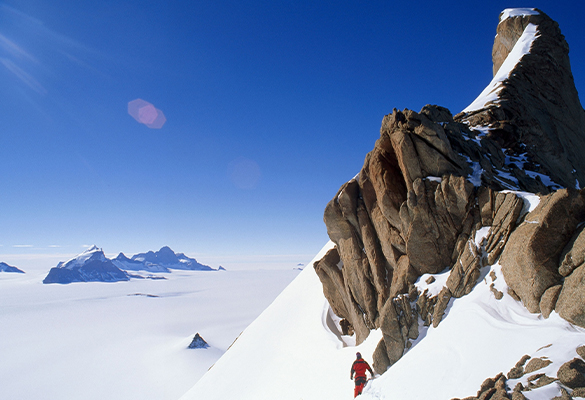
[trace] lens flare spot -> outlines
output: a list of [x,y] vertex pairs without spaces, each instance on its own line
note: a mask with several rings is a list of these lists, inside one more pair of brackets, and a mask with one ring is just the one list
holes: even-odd
[[166,123],[166,118],[161,110],[155,108],[153,104],[141,99],[136,99],[128,103],[128,114],[134,118],[138,122],[145,125],[150,128],[155,129],[160,129]]
[[255,161],[241,157],[240,157],[228,164],[228,174],[230,179],[235,186],[241,189],[254,189],[259,183],[261,176],[261,170],[259,166]]

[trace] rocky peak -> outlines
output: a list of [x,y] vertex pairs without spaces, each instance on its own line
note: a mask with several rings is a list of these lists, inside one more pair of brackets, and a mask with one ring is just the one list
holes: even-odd
[[[494,77],[502,80],[490,84],[496,95],[496,99],[476,103],[455,117],[456,121],[465,123],[472,127],[482,127],[485,135],[499,145],[508,157],[514,158],[522,165],[519,169],[530,175],[538,174],[549,177],[559,187],[580,187],[585,180],[585,160],[580,153],[585,144],[585,114],[575,87],[568,54],[569,47],[557,23],[540,10],[535,9],[531,12],[503,13],[500,18],[505,17],[498,26],[492,54]],[[509,64],[506,60],[518,56],[520,46],[528,47],[528,52]],[[532,29],[533,40],[528,43],[521,43],[521,38],[525,39]],[[513,170],[513,174],[517,179],[522,173]]]
[[506,9],[500,15],[500,21],[497,28],[497,32],[492,51],[493,71],[493,75],[495,76],[503,63],[529,24],[539,25],[545,19],[545,15],[538,9]]
[[[585,146],[585,114],[574,86],[568,55],[568,47],[556,23],[538,9],[510,9],[501,14],[494,49],[494,80],[471,106],[455,117],[444,107],[427,105],[420,112],[395,110],[383,118],[380,135],[358,175],[342,186],[325,208],[324,219],[328,234],[336,246],[314,265],[332,310],[341,318],[348,331],[355,332],[357,344],[363,342],[372,329],[380,329],[384,335],[374,354],[374,367],[381,373],[398,360],[418,335],[419,319],[426,325],[438,326],[451,299],[468,295],[477,283],[482,267],[499,262],[510,290],[506,294],[493,289],[495,298],[510,296],[522,302],[529,310],[547,317],[554,310],[568,321],[585,327],[585,263],[582,256],[585,214],[585,191],[573,189],[585,181],[585,159],[577,153]],[[424,274],[437,274],[445,270],[450,273],[440,294],[419,293],[414,284]]]

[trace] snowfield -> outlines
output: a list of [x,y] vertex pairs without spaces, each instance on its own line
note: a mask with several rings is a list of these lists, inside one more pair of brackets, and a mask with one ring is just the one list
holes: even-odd
[[[105,283],[100,282],[44,285],[42,280],[48,271],[28,271],[24,274],[0,273],[0,399],[21,400],[39,399],[130,400],[176,400],[190,388],[226,350],[246,326],[255,319],[300,271],[288,270],[209,271],[178,271],[162,274],[167,280],[133,279],[129,282]],[[187,349],[196,332],[210,344],[209,349]]]

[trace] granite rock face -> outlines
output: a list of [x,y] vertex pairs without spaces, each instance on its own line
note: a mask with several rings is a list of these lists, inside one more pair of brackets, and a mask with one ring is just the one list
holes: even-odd
[[[546,319],[554,310],[570,322],[585,327],[585,234],[581,234],[585,220],[585,192],[580,190],[580,182],[585,182],[585,159],[578,152],[585,147],[585,114],[575,89],[568,56],[568,46],[556,23],[540,10],[524,15],[502,15],[493,49],[494,75],[500,76],[509,65],[507,58],[516,52],[515,46],[530,29],[535,33],[529,52],[513,65],[506,78],[494,83],[496,98],[454,116],[445,108],[428,104],[419,112],[395,109],[383,118],[380,135],[358,175],[342,186],[325,208],[324,219],[329,237],[337,245],[314,265],[333,311],[345,321],[347,331],[355,331],[357,344],[364,341],[372,329],[381,329],[383,337],[374,353],[374,367],[380,374],[398,360],[418,335],[419,324],[438,326],[446,314],[450,300],[470,294],[479,279],[482,267],[499,262],[510,294],[534,313],[542,313]],[[413,284],[424,274],[435,274],[450,270],[446,285],[439,294],[420,293]],[[536,208],[514,190],[536,194],[541,200]],[[500,395],[495,383],[506,379],[498,376],[486,397]],[[491,285],[497,299],[506,295]]]
[[500,259],[500,263],[507,283],[522,300],[527,309],[534,313],[541,311],[539,304],[542,296],[548,288],[561,283],[561,277],[559,273],[560,255],[581,221],[585,219],[585,204],[584,193],[574,190],[562,189],[542,198],[537,208],[526,216],[523,223],[512,232]]
[[525,55],[506,80],[496,102],[486,104],[483,108],[459,114],[456,119],[474,126],[489,126],[490,130],[488,136],[508,150],[507,155],[524,160],[522,170],[545,174],[562,187],[575,187],[585,180],[585,160],[580,151],[585,145],[585,136],[583,132],[585,121],[585,114],[575,87],[568,54],[569,47],[557,23],[539,10],[538,15],[528,15],[507,18],[499,24],[492,54],[495,75],[512,49],[529,25],[536,25],[538,36],[532,44],[529,54]]

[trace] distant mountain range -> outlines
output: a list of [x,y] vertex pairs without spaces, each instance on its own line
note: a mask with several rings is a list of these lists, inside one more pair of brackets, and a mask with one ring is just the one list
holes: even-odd
[[3,262],[0,262],[0,272],[6,272],[19,273],[23,273],[25,272],[13,266],[11,266]]
[[121,253],[112,261],[117,267],[124,270],[158,272],[170,272],[171,269],[186,270],[190,270],[213,271],[214,269],[206,265],[198,263],[195,259],[187,257],[182,253],[175,253],[168,246],[164,246],[157,252],[150,251],[146,253],[140,253],[135,255],[130,259]]
[[139,277],[126,272],[130,271],[169,272],[173,269],[186,270],[215,271],[215,269],[199,263],[194,259],[188,257],[181,253],[174,253],[167,245],[156,252],[151,251],[134,255],[130,259],[121,253],[113,260],[108,259],[100,248],[94,245],[76,257],[66,262],[61,262],[55,267],[51,269],[43,281],[44,284],[55,283],[65,284],[75,282],[109,282],[126,281],[133,277]]

